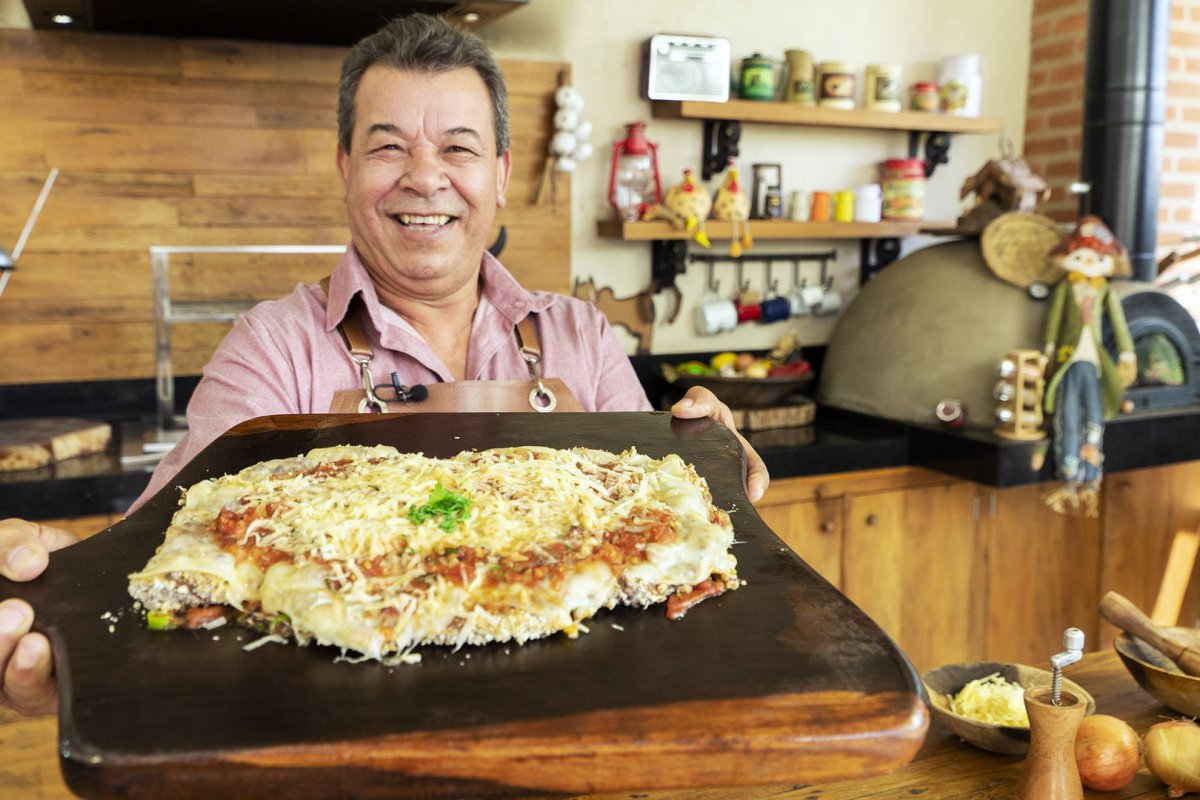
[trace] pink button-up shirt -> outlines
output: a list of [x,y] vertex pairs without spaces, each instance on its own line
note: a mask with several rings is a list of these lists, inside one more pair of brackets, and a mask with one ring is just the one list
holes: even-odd
[[[363,322],[374,352],[371,368],[375,383],[387,383],[395,370],[404,386],[454,380],[443,362],[407,322],[381,304],[367,272],[351,244],[332,273],[328,299],[320,284],[300,285],[282,300],[263,302],[240,317],[207,364],[187,409],[188,433],[160,463],[134,509],[169,482],[179,469],[204,447],[235,424],[257,416],[288,413],[326,413],[336,391],[361,388],[359,369],[351,360],[337,327],[356,293],[361,295],[369,319]],[[591,304],[564,295],[525,291],[495,258],[485,252],[481,267],[482,295],[469,338],[466,380],[528,380],[529,370],[518,350],[514,329],[529,313],[537,313],[543,376],[561,378],[586,411],[646,411],[652,408],[622,347],[604,316]]]

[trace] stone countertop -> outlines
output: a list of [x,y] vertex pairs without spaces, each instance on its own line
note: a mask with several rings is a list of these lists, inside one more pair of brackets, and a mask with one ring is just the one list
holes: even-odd
[[[763,457],[774,479],[847,472],[909,465],[928,468],[956,477],[1002,488],[1053,480],[1049,440],[1022,443],[1000,439],[989,432],[903,424],[821,408],[810,426],[751,432],[747,438]],[[0,518],[15,516],[37,519],[123,513],[147,485],[155,460],[143,452],[144,443],[157,441],[152,422],[114,421],[114,443],[110,452],[68,460],[45,468],[13,473],[0,473]],[[1106,470],[1112,472],[1200,459],[1200,411],[1200,407],[1166,412],[1145,412],[1111,421],[1106,428]]]

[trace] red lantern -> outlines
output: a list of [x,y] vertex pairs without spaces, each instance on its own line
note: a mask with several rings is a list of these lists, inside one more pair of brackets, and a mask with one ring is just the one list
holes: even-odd
[[645,124],[641,121],[626,124],[627,134],[625,139],[613,144],[608,200],[616,211],[618,219],[624,221],[637,221],[648,205],[661,202],[662,194],[657,161],[657,146],[645,139]]

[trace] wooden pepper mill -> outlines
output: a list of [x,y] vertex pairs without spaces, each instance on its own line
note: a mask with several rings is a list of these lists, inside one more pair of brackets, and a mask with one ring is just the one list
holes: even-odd
[[1075,737],[1086,711],[1084,700],[1068,692],[1061,692],[1061,667],[1079,660],[1082,655],[1084,633],[1076,628],[1070,628],[1063,634],[1066,651],[1051,657],[1053,679],[1051,687],[1029,687],[1023,695],[1029,719],[1031,740],[1030,748],[1018,778],[1015,800],[1083,800],[1083,790],[1074,753]]

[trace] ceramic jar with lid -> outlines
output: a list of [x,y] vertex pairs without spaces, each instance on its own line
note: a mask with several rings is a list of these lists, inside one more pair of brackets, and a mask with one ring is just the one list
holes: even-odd
[[756,53],[742,60],[739,96],[743,99],[770,101],[775,99],[775,65],[772,60],[760,54]]
[[851,109],[855,108],[856,86],[856,68],[853,63],[840,61],[827,61],[820,64],[819,93],[818,105],[826,108]]
[[874,64],[866,67],[863,97],[864,108],[880,111],[895,112],[901,111],[902,77],[902,67],[896,64]]
[[980,70],[980,57],[977,53],[947,57],[943,59],[939,75],[941,110],[947,114],[971,117],[977,117],[980,113],[980,97],[982,85]]

